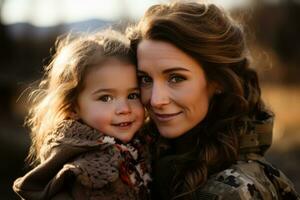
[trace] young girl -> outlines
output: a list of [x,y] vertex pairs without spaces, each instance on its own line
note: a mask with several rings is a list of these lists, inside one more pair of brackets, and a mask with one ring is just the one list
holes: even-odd
[[109,30],[97,34],[83,35],[75,37],[68,36],[64,40],[60,40],[57,45],[57,51],[51,63],[45,68],[45,75],[37,90],[33,92],[33,106],[27,119],[26,124],[31,128],[32,142],[29,158],[36,167],[25,175],[14,182],[13,188],[16,193],[25,199],[148,199],[147,183],[149,182],[148,167],[144,140],[138,135],[134,136],[144,122],[144,109],[140,101],[134,60],[129,47],[129,42],[122,34]]

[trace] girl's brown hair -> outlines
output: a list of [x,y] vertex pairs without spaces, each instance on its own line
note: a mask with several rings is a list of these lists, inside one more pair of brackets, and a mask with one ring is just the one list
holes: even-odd
[[248,123],[251,120],[260,118],[265,109],[261,97],[261,92],[258,80],[257,74],[253,69],[249,68],[249,58],[242,27],[236,22],[224,11],[212,4],[188,3],[174,2],[176,3],[154,5],[147,10],[144,16],[136,26],[128,29],[128,36],[131,41],[131,47],[135,53],[141,40],[156,40],[168,42],[174,45],[195,59],[203,67],[209,84],[216,83],[221,89],[221,93],[216,93],[210,102],[209,110],[207,115],[201,123],[201,133],[196,135],[197,147],[183,156],[177,156],[175,161],[176,165],[176,174],[170,187],[175,189],[170,193],[174,194],[174,199],[181,197],[189,197],[198,188],[204,185],[209,175],[228,167],[237,160],[239,152],[239,142],[238,137],[249,130]]
[[41,160],[41,149],[44,139],[51,130],[59,123],[63,120],[71,117],[77,102],[78,93],[84,88],[84,79],[87,72],[95,66],[99,66],[109,58],[119,59],[125,62],[134,63],[133,56],[129,47],[129,40],[121,33],[109,29],[98,33],[88,34],[69,34],[58,39],[55,46],[56,51],[49,65],[45,66],[44,71],[44,76],[40,82],[38,88],[32,91],[30,95],[30,100],[31,106],[27,117],[25,123],[31,130],[32,145],[27,160],[32,164],[38,164]]

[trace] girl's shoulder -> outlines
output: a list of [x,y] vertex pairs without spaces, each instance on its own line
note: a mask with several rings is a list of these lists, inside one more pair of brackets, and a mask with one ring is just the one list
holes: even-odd
[[66,119],[57,124],[54,128],[49,131],[43,142],[43,146],[52,145],[61,145],[68,146],[68,145],[80,147],[95,147],[103,146],[101,147],[111,146],[115,145],[118,141],[114,138],[103,133],[91,127],[80,121],[76,120]]
[[70,148],[73,149],[82,149],[80,153],[91,150],[96,148],[99,149],[104,149],[111,145],[109,140],[105,139],[105,135],[77,120],[73,120],[67,119],[69,120],[64,120],[59,123],[51,130],[49,132],[45,138],[41,146],[41,155],[40,153],[41,160],[45,160],[50,156],[53,151],[58,151],[55,149],[62,149],[62,150]]
[[274,167],[263,159],[258,160],[238,161],[237,163],[226,169],[213,175],[209,178],[207,183],[199,192],[207,193],[212,194],[219,198],[224,199],[230,199],[234,200],[237,199],[242,200],[251,199],[255,200],[274,199],[300,199],[299,195],[295,190],[293,185],[287,177],[279,170]]

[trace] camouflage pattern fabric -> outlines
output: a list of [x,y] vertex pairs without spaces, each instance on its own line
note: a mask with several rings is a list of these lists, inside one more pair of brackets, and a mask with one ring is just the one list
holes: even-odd
[[284,174],[272,166],[268,163],[262,157],[256,160],[240,161],[236,164],[229,168],[214,175],[210,177],[206,185],[202,188],[197,191],[198,196],[206,194],[211,194],[211,196],[206,198],[202,198],[200,199],[236,200],[299,200],[300,198],[299,194],[295,190],[293,185]]

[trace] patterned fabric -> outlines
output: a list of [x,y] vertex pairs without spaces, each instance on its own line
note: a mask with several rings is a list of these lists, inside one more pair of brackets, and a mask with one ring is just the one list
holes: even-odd
[[[287,177],[279,170],[274,167],[265,160],[263,156],[266,151],[270,146],[272,141],[273,116],[266,113],[260,120],[249,122],[249,131],[243,135],[240,135],[239,142],[240,142],[239,157],[238,161],[226,169],[209,176],[207,182],[196,190],[191,192],[187,198],[199,200],[300,200],[299,194],[295,190],[293,185]],[[170,184],[174,176],[176,168],[175,158],[179,156],[169,143],[164,146],[160,145],[161,149],[160,153],[161,157],[156,161],[154,169],[154,189],[152,193],[155,199],[161,199],[168,200],[172,198],[172,188],[170,188]],[[185,137],[180,140],[176,139],[181,148],[187,148],[192,145],[186,146],[182,145],[190,144],[188,139],[193,138],[191,134],[199,134],[200,130],[197,126],[185,133]],[[185,199],[185,197],[179,198],[177,199]]]
[[279,170],[274,167],[264,159],[263,155],[270,146],[272,142],[273,118],[271,114],[265,113],[261,118],[263,119],[252,121],[249,125],[251,130],[245,134],[240,136],[239,140],[240,142],[240,159],[235,165],[210,177],[207,183],[199,192],[214,194],[217,198],[215,199],[242,200],[300,200],[300,196],[295,190],[293,185],[289,179]]
[[240,154],[255,153],[262,155],[264,155],[267,150],[268,150],[272,143],[273,129],[273,119],[272,115],[266,112],[261,115],[265,115],[259,120],[255,120],[248,122],[248,131],[243,133],[244,134],[239,135],[239,147]]
[[77,121],[71,120],[65,120],[50,134],[45,139],[41,149],[41,163],[23,177],[16,180],[14,184],[13,188],[23,199],[105,199],[109,200],[142,199],[148,199],[148,184],[150,180],[146,145],[141,137],[135,137],[131,143],[123,144],[111,137],[103,135],[97,131]]
[[[235,165],[210,177],[206,185],[197,192],[202,193],[208,193],[213,194],[217,197],[219,197],[215,199],[242,200],[295,200],[300,199],[299,195],[294,189],[293,185],[285,175],[265,161],[262,157],[255,154],[249,155],[253,160],[244,161],[240,161]],[[256,159],[252,158],[256,157]]]

